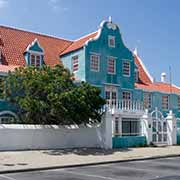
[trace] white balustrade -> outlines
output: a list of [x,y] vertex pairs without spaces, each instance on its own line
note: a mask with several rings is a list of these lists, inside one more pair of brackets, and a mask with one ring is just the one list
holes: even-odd
[[145,108],[144,107],[143,102],[139,101],[122,100],[107,100],[106,107],[109,107],[107,108],[116,110],[129,111],[134,112],[139,111],[144,111]]

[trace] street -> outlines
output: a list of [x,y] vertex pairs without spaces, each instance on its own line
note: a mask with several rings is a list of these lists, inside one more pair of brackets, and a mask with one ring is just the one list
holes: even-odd
[[72,168],[41,171],[28,172],[20,173],[8,174],[4,174],[0,175],[0,180],[104,180],[142,180],[180,180],[180,156],[175,158],[168,158],[151,160],[128,162],[109,164],[103,165],[91,166]]

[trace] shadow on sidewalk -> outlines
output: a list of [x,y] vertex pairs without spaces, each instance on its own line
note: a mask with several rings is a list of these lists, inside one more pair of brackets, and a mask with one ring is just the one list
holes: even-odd
[[130,149],[119,149],[107,150],[103,149],[89,148],[77,148],[73,149],[67,149],[51,150],[45,151],[42,153],[55,156],[57,156],[70,154],[83,155],[81,156],[92,155],[96,156],[103,155],[101,156],[113,154],[116,152],[127,152],[132,150]]

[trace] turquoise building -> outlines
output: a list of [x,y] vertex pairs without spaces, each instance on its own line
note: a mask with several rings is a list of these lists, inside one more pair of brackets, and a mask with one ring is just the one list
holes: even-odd
[[[144,113],[145,109],[147,109],[149,113],[155,114],[154,111],[159,111],[165,119],[171,110],[177,118],[180,118],[180,88],[170,83],[166,82],[166,73],[161,73],[161,82],[155,82],[138,55],[137,50],[133,52],[125,46],[119,27],[110,19],[107,21],[103,21],[100,25],[100,27],[97,31],[90,34],[77,40],[64,51],[60,56],[64,66],[73,72],[77,81],[85,81],[101,89],[101,94],[107,101],[108,107],[114,112],[115,116],[113,133],[114,137],[114,146],[117,146],[117,141],[120,147],[128,146],[141,145],[145,145],[145,140],[141,132],[142,127],[141,123],[141,119]],[[165,143],[167,140],[167,134],[159,133],[157,129],[167,129],[167,124],[155,122],[152,125],[156,132],[154,133],[152,141],[155,143]]]

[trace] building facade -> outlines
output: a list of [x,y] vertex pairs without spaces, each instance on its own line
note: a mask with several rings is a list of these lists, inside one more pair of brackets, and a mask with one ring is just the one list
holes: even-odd
[[67,40],[50,36],[26,31],[8,27],[0,26],[0,75],[7,75],[8,71],[12,71],[16,68],[22,66],[41,66],[44,64],[52,66],[62,63],[65,67],[69,69],[74,73],[76,81],[85,81],[101,89],[101,96],[107,100],[107,107],[112,115],[113,130],[112,131],[115,143],[116,145],[118,141],[120,144],[128,142],[131,146],[135,142],[144,145],[147,140],[147,131],[142,130],[144,126],[142,123],[145,116],[151,119],[152,124],[148,122],[148,125],[151,130],[152,142],[157,143],[167,143],[168,141],[167,129],[168,123],[164,123],[170,112],[176,119],[180,118],[180,88],[167,82],[166,83],[165,74],[162,73],[161,82],[154,82],[153,79],[143,63],[136,50],[132,51],[126,47],[123,41],[119,26],[113,22],[111,18],[108,20],[102,22],[98,30],[79,39],[74,41]]

